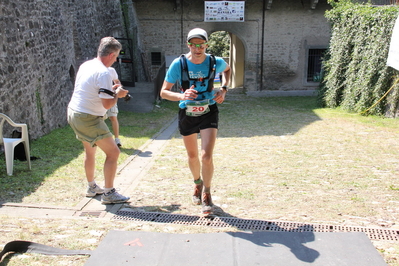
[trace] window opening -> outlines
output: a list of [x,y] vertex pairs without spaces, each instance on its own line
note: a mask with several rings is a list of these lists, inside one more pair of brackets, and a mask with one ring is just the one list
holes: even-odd
[[162,59],[161,52],[151,52],[151,64],[154,65],[161,65],[162,63]]
[[308,58],[307,80],[307,82],[320,82],[322,77],[322,57],[327,49],[309,49]]

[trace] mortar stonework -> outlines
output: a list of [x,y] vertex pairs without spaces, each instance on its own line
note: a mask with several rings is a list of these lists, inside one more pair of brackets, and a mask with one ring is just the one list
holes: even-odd
[[72,0],[46,0],[36,1],[2,0],[0,6],[0,112],[9,116],[16,122],[28,124],[31,138],[35,139],[48,133],[52,130],[66,125],[66,111],[73,89],[73,79],[81,63],[96,56],[96,50],[99,42],[102,37],[122,34],[120,4],[117,0],[78,1]]

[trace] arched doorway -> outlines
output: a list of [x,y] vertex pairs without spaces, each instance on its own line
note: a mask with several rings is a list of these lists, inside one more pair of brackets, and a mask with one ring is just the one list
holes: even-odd
[[232,73],[234,73],[233,77],[231,79],[231,87],[234,88],[244,87],[244,82],[245,60],[245,50],[244,45],[240,39],[235,35],[234,34],[230,34],[231,39],[230,46],[230,64],[232,71]]
[[[232,70],[233,75],[232,75],[229,86],[232,88],[244,88],[245,54],[245,48],[243,43],[236,35],[229,32],[221,31],[215,31],[209,36],[210,41],[210,45],[209,52],[214,54],[218,56],[224,57],[229,64]],[[227,41],[230,45],[225,45]],[[225,37],[227,32],[228,38]]]

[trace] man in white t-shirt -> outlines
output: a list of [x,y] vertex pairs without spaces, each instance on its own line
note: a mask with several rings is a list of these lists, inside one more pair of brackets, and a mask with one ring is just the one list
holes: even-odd
[[[131,199],[118,193],[114,187],[114,183],[117,167],[117,163],[120,151],[113,139],[110,131],[104,120],[107,110],[116,104],[118,99],[126,96],[128,91],[123,89],[119,84],[112,85],[112,77],[108,68],[116,61],[122,46],[114,37],[104,37],[101,40],[97,53],[97,57],[82,64],[79,69],[76,78],[74,91],[68,107],[68,122],[74,131],[78,140],[82,141],[85,152],[84,166],[88,185],[86,196],[93,197],[98,194],[102,194],[101,199],[103,204],[123,203]],[[105,183],[104,188],[99,187],[95,181],[95,156],[97,146],[105,153],[106,157],[103,170]]]

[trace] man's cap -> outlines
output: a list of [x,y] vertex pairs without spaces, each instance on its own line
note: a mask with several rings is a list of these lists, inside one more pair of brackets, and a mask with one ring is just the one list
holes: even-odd
[[206,31],[200,28],[193,28],[188,34],[187,39],[188,43],[192,38],[198,38],[202,39],[206,41],[208,41],[208,36]]

